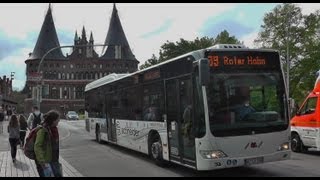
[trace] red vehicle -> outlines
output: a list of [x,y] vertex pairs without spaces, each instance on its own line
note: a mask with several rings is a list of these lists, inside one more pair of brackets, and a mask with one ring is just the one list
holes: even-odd
[[[302,105],[299,109],[296,114],[291,120],[291,147],[292,151],[297,152],[303,152],[308,150],[308,148],[315,148],[320,152],[320,103],[319,99],[320,93],[320,76],[318,76],[314,88],[309,94],[302,104]],[[318,75],[320,71],[318,71]]]

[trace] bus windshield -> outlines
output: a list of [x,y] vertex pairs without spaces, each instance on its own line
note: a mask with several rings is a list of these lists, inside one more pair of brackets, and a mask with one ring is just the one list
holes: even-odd
[[285,89],[283,85],[283,80],[279,72],[272,71],[257,72],[253,73],[240,72],[228,73],[215,73],[211,72],[210,79],[207,89],[207,93],[209,113],[210,129],[214,136],[224,136],[243,135],[263,133],[278,131],[286,129],[288,126],[286,115],[285,103]]

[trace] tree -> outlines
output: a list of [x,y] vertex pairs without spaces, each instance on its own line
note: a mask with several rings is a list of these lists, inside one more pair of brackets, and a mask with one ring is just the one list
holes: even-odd
[[243,44],[243,42],[241,42],[234,36],[230,36],[228,32],[226,30],[222,31],[216,38],[215,37],[214,44]]
[[201,38],[197,37],[195,40],[191,41],[186,40],[182,38],[178,41],[174,42],[170,42],[168,41],[161,46],[159,52],[159,58],[158,58],[153,54],[151,58],[147,60],[144,64],[140,66],[140,70],[150,66],[179,56],[189,52],[201,49],[207,48],[214,45],[215,44],[221,43],[226,44],[238,44],[240,43],[239,39],[238,41],[234,35],[230,37],[229,33],[225,30],[218,34],[216,38],[210,38],[206,36]]
[[153,54],[151,58],[147,60],[144,64],[140,66],[140,69],[143,69],[149,67],[158,63],[158,58]]
[[[320,67],[319,59],[317,58],[320,54],[317,50],[319,47],[319,38],[318,29],[320,28],[319,23],[319,11],[317,11],[308,15],[303,15],[301,12],[301,8],[291,3],[283,3],[285,4],[278,5],[270,12],[265,15],[263,21],[264,25],[261,25],[262,30],[255,41],[256,44],[264,48],[270,48],[279,50],[285,74],[287,70],[286,58],[289,59],[291,64],[289,73],[290,77],[289,83],[290,87],[290,97],[296,98],[297,102],[302,101],[307,92],[311,90],[316,78],[315,73]],[[289,57],[286,57],[287,45],[289,48]]]

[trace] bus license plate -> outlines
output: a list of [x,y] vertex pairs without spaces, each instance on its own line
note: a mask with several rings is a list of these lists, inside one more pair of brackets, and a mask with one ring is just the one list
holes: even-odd
[[263,163],[264,160],[263,157],[257,157],[255,158],[245,159],[245,165],[250,165]]

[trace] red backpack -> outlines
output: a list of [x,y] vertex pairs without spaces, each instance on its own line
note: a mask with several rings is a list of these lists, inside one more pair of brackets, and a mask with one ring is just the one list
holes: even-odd
[[31,130],[26,139],[26,141],[23,149],[25,156],[29,158],[30,159],[35,160],[36,156],[34,150],[34,146],[36,138],[36,137],[38,130],[42,128],[42,125],[41,127],[40,125],[35,128]]

